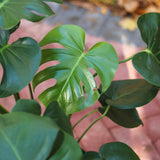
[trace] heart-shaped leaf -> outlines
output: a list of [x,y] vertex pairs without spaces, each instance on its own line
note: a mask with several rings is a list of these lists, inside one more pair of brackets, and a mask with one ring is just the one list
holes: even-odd
[[150,83],[159,87],[160,87],[160,62],[157,57],[153,54],[152,54],[145,52],[140,52],[133,56],[132,62],[136,70]]
[[152,85],[146,81],[142,79],[134,79],[130,80],[127,80],[113,81],[107,91],[102,95],[101,96],[99,100],[103,106],[107,104],[120,109],[130,109],[142,106],[150,102],[157,94],[159,90],[159,88],[155,86]]
[[55,121],[57,125],[66,132],[70,134],[71,135],[73,135],[72,128],[71,124],[69,119],[64,112],[60,107],[57,102],[53,101],[55,102],[51,102],[47,107],[45,111],[43,116],[45,117],[49,117],[54,120],[54,123]]
[[85,154],[84,156],[84,160],[91,160],[92,157],[92,160],[140,160],[136,153],[127,145],[123,143],[119,142],[111,142],[113,143],[109,143],[102,145],[99,151],[99,157],[101,158],[98,158],[98,155],[94,152],[90,152]]
[[138,27],[141,33],[141,36],[143,40],[147,45],[147,49],[137,54],[133,57],[133,64],[136,69],[148,82],[152,84],[160,87],[160,45],[160,13],[149,13],[142,15],[138,20]]
[[3,77],[0,86],[0,98],[2,97],[6,97],[18,92],[22,89],[27,85],[28,85],[33,78],[34,75],[37,71],[38,70],[41,59],[41,50],[39,45],[36,41],[31,38],[28,37],[22,38],[16,41],[10,45],[8,44],[7,43],[9,39],[9,31],[7,31],[0,29],[0,62],[3,68]]
[[26,19],[35,22],[39,21],[46,17],[50,16],[54,13],[46,3],[44,3],[44,1],[48,1],[53,2],[62,3],[62,0],[1,0],[0,7],[0,27],[2,27],[5,29],[10,29],[18,24],[21,19]]
[[43,50],[41,65],[49,61],[59,61],[60,64],[48,68],[38,73],[35,77],[33,81],[33,86],[34,88],[39,84],[44,81],[51,78],[55,78],[57,81],[56,85],[47,89],[41,95],[40,93],[39,99],[45,106],[52,101],[57,101],[64,111],[69,114],[82,110],[94,104],[98,99],[100,95],[97,90],[96,83],[93,76],[90,71],[90,68],[94,69],[98,74],[102,84],[102,92],[106,90],[109,86],[113,78],[115,73],[118,66],[118,59],[116,53],[114,49],[111,45],[106,42],[100,42],[96,44],[86,53],[84,53],[85,37],[85,33],[80,27],[72,25],[64,25],[57,27],[48,33],[40,43],[41,46],[51,43],[58,43],[64,46],[67,49],[49,49]]
[[15,160],[43,160],[45,159],[52,160],[58,157],[62,157],[59,159],[69,160],[67,159],[72,159],[81,160],[82,153],[80,148],[74,138],[68,134],[60,130],[58,126],[54,123],[52,119],[48,118],[46,118],[31,114],[23,112],[12,112],[14,113],[6,114],[0,116],[0,142],[1,140],[0,147],[0,159]]
[[[135,108],[133,109],[120,109],[110,106],[109,110],[106,115],[108,117],[113,121],[119,125],[124,127],[127,128],[132,128],[137,127],[142,124],[143,126],[143,124],[140,118],[136,109]],[[106,106],[104,106],[99,108],[98,108],[100,113],[103,114],[105,112],[106,108]]]
[[19,99],[21,100],[18,100],[14,107],[13,106],[12,112],[22,112],[31,113],[36,115],[40,115],[41,113],[41,107],[37,101],[33,100],[23,99]]

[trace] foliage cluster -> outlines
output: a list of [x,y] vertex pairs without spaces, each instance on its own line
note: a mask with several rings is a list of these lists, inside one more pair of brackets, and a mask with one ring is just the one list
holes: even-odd
[[[94,112],[100,112],[102,115],[92,124],[89,127],[79,139],[78,142],[82,139],[84,135],[97,121],[106,116],[116,123],[127,128],[133,128],[143,124],[136,109],[148,103],[154,99],[159,91],[160,83],[160,13],[149,13],[141,16],[138,20],[138,25],[142,38],[147,45],[147,49],[137,53],[125,60],[118,61],[117,55],[112,45],[106,42],[99,42],[92,47],[85,54],[85,33],[83,29],[78,26],[72,25],[65,25],[59,26],[50,31],[38,44],[35,40],[30,37],[21,38],[11,44],[7,44],[11,34],[19,27],[21,19],[26,19],[33,22],[37,22],[48,16],[54,14],[45,1],[61,3],[63,2],[59,0],[0,0],[0,60],[3,70],[3,75],[0,87],[0,99],[14,94],[17,101],[10,114],[5,107],[0,106],[0,160],[68,160],[72,159],[77,160],[110,160],[114,159],[119,160],[139,160],[139,158],[133,150],[128,146],[120,142],[114,142],[105,144],[100,148],[99,152],[82,152],[82,150],[74,138],[72,130],[83,119]],[[144,79],[134,79],[130,80],[112,81],[119,64],[132,60],[133,65],[137,71],[141,74]],[[33,85],[33,91],[41,83],[52,78],[57,80],[56,84],[46,89],[38,98],[44,105],[47,108],[42,116],[40,104],[33,99],[31,80]],[[92,106],[97,100],[103,105],[96,110],[82,118],[73,128],[70,123],[70,116],[75,113]],[[18,92],[28,85],[31,95],[31,100],[20,99]],[[59,61],[59,64],[46,68],[38,73],[36,73],[40,65],[50,61]],[[60,43],[64,48],[55,48],[41,49],[41,47],[53,43]],[[97,86],[95,79],[96,75],[100,77],[101,85]],[[94,70],[95,74],[90,71],[90,67]]]

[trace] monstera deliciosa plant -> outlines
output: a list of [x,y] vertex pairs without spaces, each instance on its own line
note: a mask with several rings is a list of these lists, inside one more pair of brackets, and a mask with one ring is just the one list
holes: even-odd
[[[115,142],[103,144],[98,152],[86,152],[82,150],[78,144],[86,133],[97,121],[106,116],[119,125],[128,128],[133,128],[143,124],[137,112],[136,108],[144,105],[153,100],[159,91],[160,85],[160,13],[149,13],[141,16],[138,20],[138,25],[142,38],[147,45],[147,49],[135,54],[127,59],[118,62],[117,55],[112,45],[106,42],[98,42],[85,53],[85,33],[83,29],[78,26],[72,25],[62,25],[57,27],[52,30],[38,43],[30,37],[21,38],[11,44],[7,44],[11,35],[19,27],[21,19],[26,19],[33,22],[37,22],[54,13],[45,1],[63,3],[59,0],[0,0],[0,62],[3,70],[3,74],[0,86],[0,99],[14,94],[16,103],[10,113],[4,106],[0,105],[0,160],[83,160],[132,160],[139,160],[138,155],[126,144],[119,142]],[[139,79],[112,81],[119,64],[132,60],[134,68],[141,74],[144,79]],[[95,112],[100,112],[102,115],[90,125],[78,140],[77,143],[73,136],[73,128],[86,117]],[[38,98],[46,108],[43,114],[41,112],[41,107],[39,103],[33,99],[33,94],[32,89],[35,90],[37,86],[52,78],[56,79],[56,83],[42,92]],[[71,115],[92,106],[96,101],[100,102],[102,106],[83,117],[72,127],[70,121]],[[18,92],[22,90],[28,84],[31,96],[31,100],[21,99]],[[39,66],[50,61],[57,61],[60,63],[44,69],[37,73]],[[63,47],[57,48],[40,49],[42,47],[52,43],[58,43]],[[101,84],[99,87],[95,79],[97,75],[100,80]]]

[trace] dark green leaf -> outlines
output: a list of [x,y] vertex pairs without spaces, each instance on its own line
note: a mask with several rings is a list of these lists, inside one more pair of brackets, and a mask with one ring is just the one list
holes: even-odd
[[91,151],[90,152],[86,152],[84,155],[84,159],[82,160],[105,160],[101,158],[99,154],[99,153]]
[[[64,158],[64,160],[68,160],[72,159],[81,160],[82,156],[81,150],[77,143],[74,139],[73,137],[66,133],[61,131],[57,125],[50,118],[46,118],[27,113],[23,112],[16,112],[8,114],[7,114],[0,116],[0,152],[0,159],[3,160],[44,160],[49,158],[49,160],[57,159],[60,157]],[[60,146],[54,145],[56,144],[61,144]],[[52,149],[54,149],[54,153]]]
[[5,29],[10,29],[18,24],[21,19],[26,19],[35,22],[39,21],[46,17],[50,16],[54,13],[44,1],[62,3],[62,0],[20,0],[2,0],[4,1],[0,3],[0,27],[2,27]]
[[139,107],[144,105],[150,102],[157,94],[159,90],[159,88],[155,86],[152,85],[146,81],[142,79],[134,79],[132,80],[127,80],[113,81],[107,91],[102,95],[101,96],[99,100],[103,106],[107,104],[120,109],[129,109]]
[[18,24],[9,30],[10,35],[11,34],[16,31],[19,27],[20,25],[20,21]]
[[36,41],[31,38],[28,37],[22,38],[18,40],[10,45],[7,44],[7,43],[9,39],[9,32],[4,30],[0,29],[0,63],[2,64],[3,70],[3,77],[0,86],[0,97],[6,97],[18,92],[26,86],[32,80],[34,75],[37,71],[38,70],[41,58],[41,50],[39,45]]
[[101,157],[105,160],[140,160],[136,153],[127,145],[123,143],[119,142],[111,142],[113,143],[108,143],[103,145],[100,149],[99,153]]
[[51,102],[47,107],[44,113],[44,117],[49,117],[55,121],[53,122],[56,122],[59,127],[71,135],[73,135],[71,123],[70,123],[69,119],[63,111],[59,106],[57,102]]
[[[143,126],[143,124],[140,118],[136,109],[120,109],[110,106],[110,108],[106,115],[108,117],[113,121],[119,125],[127,128],[132,128],[137,127],[142,124]],[[101,107],[100,106],[99,110],[102,115],[105,112],[106,108],[105,106]]]
[[[72,25],[63,25],[58,27],[57,27],[48,33],[40,43],[41,46],[51,43],[58,43],[64,46],[67,49],[49,49],[43,50],[41,64],[45,63],[49,61],[59,61],[60,64],[48,68],[38,73],[35,77],[33,81],[33,86],[34,88],[39,84],[44,81],[53,78],[55,78],[57,81],[56,85],[44,91],[39,97],[40,101],[46,106],[52,101],[58,101],[59,104],[65,112],[65,113],[70,114],[84,109],[94,104],[98,99],[100,95],[97,90],[96,83],[93,76],[90,71],[90,68],[94,69],[98,74],[102,84],[103,91],[105,91],[109,86],[113,78],[115,73],[118,66],[118,61],[116,53],[113,47],[109,44],[105,42],[100,42],[96,44],[86,53],[84,53],[85,39],[85,33],[80,27]],[[84,86],[85,92],[83,89]]]
[[0,114],[4,114],[10,112],[6,109],[5,109],[1,104],[0,107]]
[[149,13],[142,15],[138,20],[138,26],[141,33],[141,36],[144,41],[147,45],[147,49],[139,53],[134,56],[132,61],[134,66],[139,73],[150,83],[152,84],[160,87],[160,45],[160,13]]
[[20,101],[19,99],[14,107],[13,106],[12,112],[22,112],[31,113],[36,115],[40,115],[41,113],[41,108],[40,104],[36,101],[34,100],[20,99]]
[[160,87],[160,62],[155,56],[155,55],[145,52],[141,52],[137,54],[133,57],[132,62],[136,70],[150,83],[159,87]]

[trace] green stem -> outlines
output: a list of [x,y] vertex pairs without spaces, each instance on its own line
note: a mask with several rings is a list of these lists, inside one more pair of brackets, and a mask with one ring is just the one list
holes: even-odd
[[1,105],[0,106],[0,114],[3,114],[8,113],[10,112]]
[[102,115],[103,116],[101,116],[92,123],[84,132],[78,140],[77,142],[81,142],[80,141],[83,137],[93,125],[105,116],[109,110],[110,106],[108,105],[105,111]]
[[119,64],[124,63],[132,59],[134,55],[132,55],[132,56],[126,59],[119,61]]
[[28,86],[30,94],[31,99],[34,99],[32,89],[31,84],[28,84]]
[[17,94],[14,94],[15,101],[17,102],[20,98],[20,97],[19,93],[15,93]]
[[98,111],[98,109],[94,110],[87,114],[79,120],[78,120],[74,126],[71,128],[73,129],[84,119],[90,115]]

